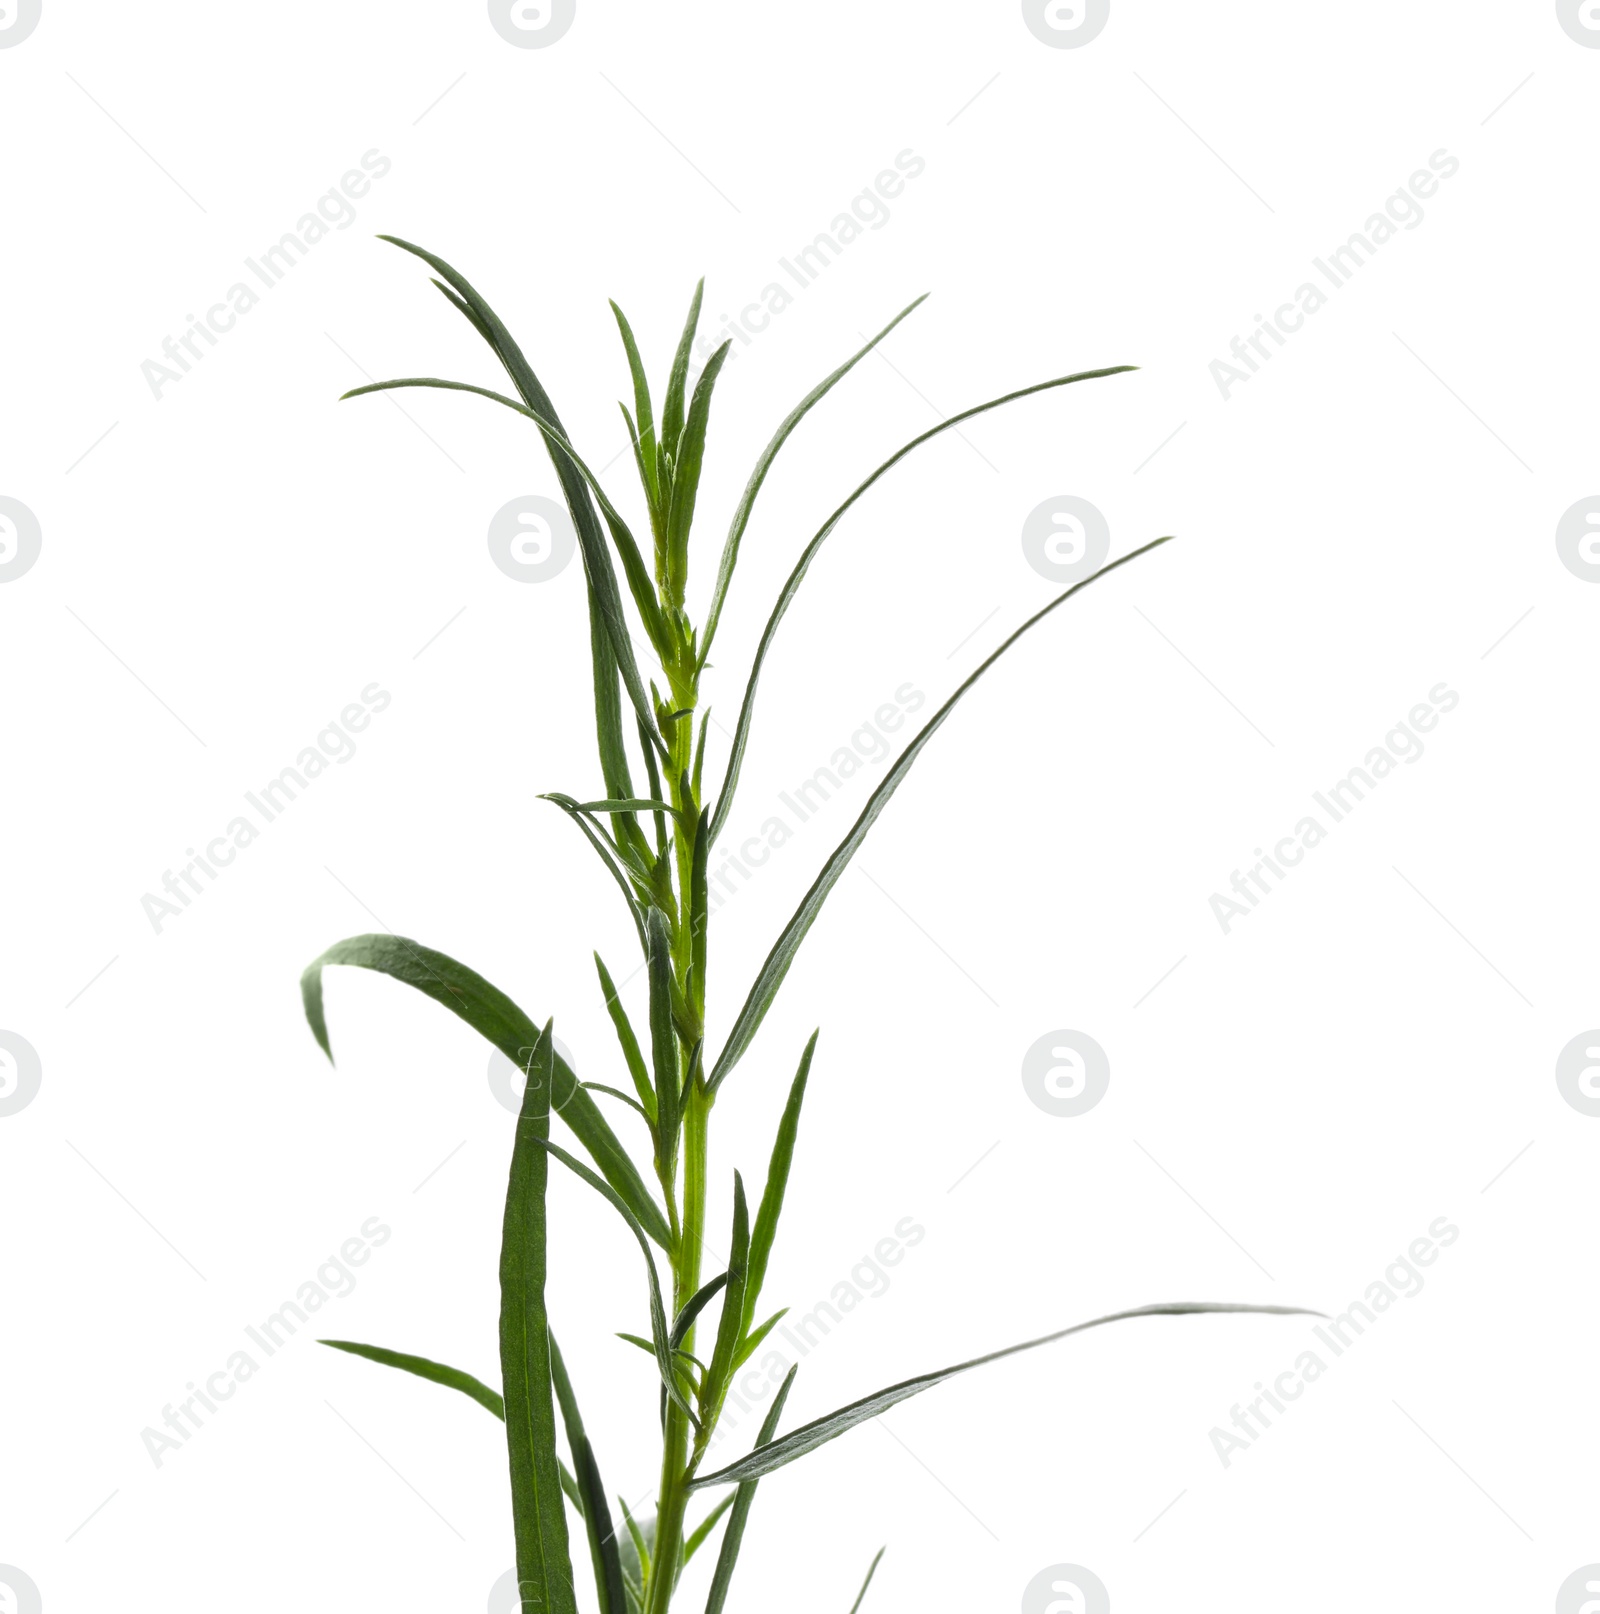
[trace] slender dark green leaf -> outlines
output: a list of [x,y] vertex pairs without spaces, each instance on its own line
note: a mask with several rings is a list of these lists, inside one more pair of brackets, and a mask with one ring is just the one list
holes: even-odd
[[727,1287],[722,1306],[717,1336],[706,1375],[702,1399],[706,1433],[713,1427],[722,1405],[735,1353],[742,1340],[746,1290],[750,1253],[750,1230],[747,1203],[740,1173],[734,1173],[734,1200]]
[[737,1488],[724,1496],[686,1540],[682,1564],[687,1564],[737,1498]]
[[558,1464],[562,1489],[580,1519],[584,1519],[584,1508],[582,1496],[575,1478],[567,1467],[565,1463],[558,1458]]
[[934,733],[965,694],[1006,651],[1039,622],[1087,586],[1170,540],[1163,536],[1114,561],[1062,593],[1018,627],[955,690],[899,756],[871,796],[846,837],[832,853],[761,967],[711,1074],[710,1086],[713,1093],[744,1053],[778,991],[798,949],[848,863]]
[[592,813],[662,810],[676,814],[678,810],[666,802],[649,798],[631,798],[623,800],[608,799],[574,804],[577,811]]
[[591,822],[583,806],[564,793],[549,792],[541,794],[540,799],[549,801],[558,806],[581,831],[603,863],[623,894],[642,949],[646,948],[645,931],[639,897],[620,860],[621,854],[615,845],[605,839]]
[[[332,1058],[323,1002],[323,972],[327,966],[341,965],[370,969],[415,988],[452,1011],[522,1069],[540,1036],[532,1020],[507,996],[475,972],[442,953],[399,936],[370,934],[349,938],[328,949],[304,971],[301,983],[305,1014],[318,1043],[331,1062]],[[657,1243],[668,1250],[673,1239],[664,1214],[649,1194],[632,1161],[593,1100],[583,1090],[565,1061],[556,1053],[552,1104],[638,1220]]]
[[600,955],[595,951],[594,957],[606,1005],[642,1106],[654,1127],[656,1101],[638,1041],[618,992]]
[[393,1368],[408,1372],[425,1379],[457,1390],[473,1399],[503,1421],[505,1416],[502,1396],[474,1376],[423,1357],[397,1352],[367,1344],[341,1340],[323,1339],[317,1343]]
[[1213,1313],[1246,1313],[1276,1315],[1323,1315],[1301,1307],[1199,1302],[1179,1302],[1152,1305],[1114,1313],[896,1384],[807,1424],[779,1440],[714,1473],[696,1476],[690,1483],[691,1488],[754,1480],[804,1455],[896,1405],[959,1374],[1106,1324],[1135,1318]]
[[[683,1306],[673,1326],[670,1341],[675,1357],[682,1356],[695,1360],[689,1353],[682,1351],[681,1347],[696,1319],[710,1301],[728,1283],[729,1273],[724,1272],[703,1285]],[[664,1385],[660,1399],[660,1417],[664,1425],[666,1415],[666,1396]]]
[[649,1115],[638,1100],[616,1088],[606,1084],[584,1081],[583,1086],[587,1091],[603,1093],[619,1100],[638,1113],[653,1130]]
[[749,1268],[744,1297],[742,1327],[747,1334],[761,1292],[782,1209],[795,1146],[801,1109],[819,1031],[814,1031],[803,1052],[773,1144],[766,1182],[750,1242]]
[[547,1023],[534,1049],[516,1130],[506,1202],[500,1265],[501,1302],[500,1343],[518,1578],[524,1609],[530,1605],[542,1614],[577,1614],[557,1453],[548,1326],[545,1304],[547,1148],[555,1059],[551,1025]]
[[707,1282],[685,1303],[674,1323],[671,1335],[671,1342],[674,1348],[680,1346],[699,1315],[710,1301],[729,1281],[730,1273],[726,1271]]
[[660,493],[657,480],[656,445],[652,406],[646,374],[629,322],[615,301],[610,301],[611,306],[624,344],[633,384],[637,429],[635,435],[636,451],[639,457],[641,477],[653,517],[660,504]]
[[886,1546],[880,1548],[872,1560],[859,1593],[851,1609],[849,1614],[858,1614],[877,1569],[886,1551]]
[[[703,278],[697,285],[674,358],[663,402],[660,438],[660,447],[675,460],[684,423],[684,408],[687,389],[687,374],[702,304],[704,285]],[[662,487],[663,498],[670,496],[670,485],[664,481]]]
[[576,1399],[554,1334],[548,1336],[552,1377],[583,1502],[582,1512],[589,1541],[600,1614],[627,1614],[618,1545],[595,1453],[586,1433]]
[[646,949],[648,965],[649,1019],[657,1119],[659,1173],[664,1187],[673,1181],[680,1119],[678,1045],[672,1015],[672,957],[664,914],[652,906],[647,915]]
[[702,468],[711,401],[716,381],[731,345],[731,338],[716,349],[704,367],[695,387],[685,426],[674,452],[674,466],[667,535],[670,574],[675,581],[680,602],[683,587],[688,575],[688,546]]
[[467,302],[442,281],[435,279],[430,282],[465,316],[492,349],[496,345],[493,333]]
[[538,1146],[559,1160],[609,1202],[621,1215],[638,1242],[645,1260],[649,1289],[653,1350],[662,1382],[673,1397],[688,1413],[689,1409],[679,1387],[666,1324],[665,1311],[658,1274],[643,1227],[619,1194],[607,1183],[561,1147],[545,1138],[537,1140]]
[[749,1359],[771,1331],[786,1314],[790,1308],[783,1307],[749,1333],[736,1354],[734,1364],[735,1371]]
[[805,415],[864,357],[927,298],[924,294],[906,307],[863,347],[810,391],[782,422],[757,461],[737,506],[725,541],[713,594],[705,624],[699,658],[702,666],[708,657],[737,562],[741,540],[749,521],[755,500],[777,455]]
[[745,691],[732,745],[726,776],[712,823],[713,844],[721,831],[733,801],[748,740],[759,679],[769,647],[817,552],[848,510],[895,465],[923,443],[977,415],[1031,395],[1081,381],[1105,377],[1137,369],[1133,366],[1118,366],[1053,379],[1001,396],[958,413],[904,444],[851,493],[811,539],[785,583],[761,636]]
[[[619,798],[631,797],[634,793],[623,730],[621,679],[604,612],[594,587],[586,581],[586,595],[589,617],[592,677],[598,751],[607,794]],[[653,756],[646,742],[646,754]]]
[[[638,545],[624,517],[619,513],[586,463],[580,458],[562,430],[549,417],[501,393],[477,385],[425,377],[411,377],[366,384],[343,393],[341,401],[388,391],[416,388],[464,392],[489,399],[534,421],[553,448],[569,460],[599,503],[624,567],[632,595],[652,644],[660,651],[667,644],[662,617]],[[632,655],[631,642],[625,639],[626,661],[619,650],[617,662],[631,693],[637,684],[639,702],[644,701],[643,690]],[[603,582],[596,585],[606,609],[608,627],[613,626]],[[616,597],[618,631],[627,635],[618,593]],[[610,588],[615,593],[615,575],[610,573]],[[608,571],[611,563],[601,550]]]
[[[624,620],[615,576],[584,481],[571,455],[545,431],[546,442],[574,523],[589,581],[611,637],[617,664],[639,717],[649,727],[650,716]],[[423,260],[452,287],[470,309],[530,412],[549,423],[562,440],[566,435],[551,400],[507,328],[475,288],[448,263],[426,250],[392,235],[380,238]],[[607,790],[618,796],[632,793],[608,777]]]
[[[722,1614],[725,1605],[758,1481],[753,1479],[739,1483],[724,1535],[706,1608],[706,1614]],[[773,1403],[759,1431],[755,1451],[760,1452],[772,1441],[784,1405],[798,1369],[796,1365],[791,1367],[775,1395]]]
[[654,1517],[648,1519],[642,1528],[635,1520],[626,1500],[619,1493],[618,1502],[629,1534],[623,1546],[623,1567],[630,1578],[642,1588],[643,1580],[649,1569],[654,1535]]

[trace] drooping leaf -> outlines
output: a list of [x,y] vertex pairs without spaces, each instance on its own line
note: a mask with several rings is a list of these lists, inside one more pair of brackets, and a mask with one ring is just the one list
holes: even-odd
[[805,415],[846,375],[902,321],[927,298],[924,293],[905,308],[866,344],[808,393],[780,425],[758,459],[737,506],[724,544],[715,586],[704,627],[699,657],[702,667],[708,657],[736,566],[742,537],[748,524],[755,500],[777,455]]
[[600,1614],[627,1614],[618,1545],[598,1465],[554,1334],[548,1337],[552,1376],[583,1503],[582,1511],[589,1542]]
[[[332,1058],[323,1002],[323,971],[331,965],[368,968],[415,988],[452,1011],[522,1069],[540,1036],[533,1022],[511,999],[474,971],[442,953],[402,937],[385,934],[369,934],[350,938],[329,948],[304,971],[301,984],[305,1015],[318,1043],[331,1062]],[[555,1075],[551,1103],[644,1228],[664,1250],[673,1242],[665,1215],[648,1192],[633,1163],[595,1103],[583,1089],[564,1060],[555,1053]]]
[[591,822],[583,807],[563,792],[541,793],[540,799],[552,802],[579,828],[623,894],[642,949],[647,945],[639,897],[621,861],[622,855],[616,846],[605,839]]
[[397,1352],[372,1345],[342,1340],[322,1339],[318,1343],[386,1366],[408,1372],[429,1381],[455,1389],[468,1396],[503,1421],[505,1416],[502,1396],[474,1376],[423,1357]]
[[[611,638],[618,668],[640,718],[648,727],[649,713],[627,632],[615,576],[584,481],[571,458],[546,431],[546,442],[574,523],[590,585]],[[562,439],[566,436],[551,400],[507,328],[473,286],[450,265],[429,251],[394,236],[382,235],[382,239],[423,260],[452,287],[468,308],[507,372],[528,409],[551,424]],[[607,789],[618,796],[632,793],[617,781],[608,778]]]
[[1101,378],[1134,370],[1135,366],[1117,366],[1057,378],[1023,388],[957,413],[909,441],[881,465],[837,508],[809,542],[786,581],[761,636],[750,673],[737,722],[726,775],[712,823],[712,842],[719,836],[733,802],[752,721],[755,697],[764,662],[778,627],[798,591],[815,556],[844,515],[885,474],[920,445],[975,416],[1025,397],[1077,382]]
[[[739,1483],[725,1531],[706,1607],[706,1614],[723,1614],[725,1604],[757,1486],[757,1479],[753,1478]],[[772,1441],[785,1403],[798,1369],[796,1365],[791,1367],[775,1395],[773,1403],[759,1431],[755,1449],[759,1453]]]
[[965,694],[1028,631],[1081,590],[1170,540],[1163,536],[1110,563],[1055,598],[1016,629],[953,692],[901,753],[870,797],[850,831],[828,859],[761,967],[710,1076],[710,1087],[714,1093],[748,1047],[784,979],[798,949],[853,855],[931,738]]
[[[470,384],[429,377],[410,377],[365,384],[341,394],[341,401],[389,391],[418,388],[464,392],[494,401],[534,421],[555,451],[564,456],[593,493],[606,520],[647,633],[659,653],[666,644],[663,619],[635,539],[624,517],[620,514],[589,467],[580,458],[560,427],[548,416],[494,390]],[[625,637],[626,655],[618,651],[618,663],[631,694],[638,684],[640,702],[644,697],[629,642]],[[625,623],[620,610],[620,595],[616,595],[617,616],[613,624],[603,584],[595,584],[606,607],[608,628]],[[615,578],[612,572],[609,586],[615,594]],[[602,549],[601,554],[609,571],[609,558]],[[626,636],[624,624],[619,629]]]
[[814,1031],[805,1048],[774,1140],[765,1187],[750,1242],[749,1268],[745,1291],[742,1324],[744,1332],[748,1333],[762,1288],[782,1209],[809,1072],[819,1032]]
[[538,1146],[559,1160],[610,1203],[620,1214],[638,1242],[645,1261],[649,1291],[653,1351],[662,1381],[671,1396],[688,1412],[688,1407],[679,1386],[667,1329],[664,1304],[658,1275],[644,1230],[637,1219],[618,1193],[607,1183],[561,1147],[546,1138],[536,1140]]
[[716,1484],[742,1483],[774,1471],[899,1404],[959,1374],[1106,1324],[1137,1318],[1212,1313],[1246,1313],[1276,1315],[1322,1315],[1299,1307],[1200,1302],[1178,1302],[1147,1306],[1108,1315],[898,1383],[807,1424],[788,1435],[713,1473],[693,1477],[690,1489]]
[[547,1023],[534,1048],[516,1131],[505,1210],[500,1266],[500,1346],[518,1578],[523,1604],[548,1614],[577,1614],[556,1442],[549,1336],[544,1293],[547,1263],[546,1186],[550,1096],[556,1071],[552,1029]]
[[[725,1271],[706,1283],[685,1303],[673,1325],[670,1340],[674,1356],[689,1356],[681,1348],[697,1318],[713,1297],[725,1287],[729,1279],[729,1273]],[[666,1396],[664,1385],[660,1400],[660,1417],[664,1425],[666,1416]]]
[[850,1610],[850,1614],[858,1614],[877,1569],[886,1551],[886,1546],[880,1548],[872,1560],[859,1593]]

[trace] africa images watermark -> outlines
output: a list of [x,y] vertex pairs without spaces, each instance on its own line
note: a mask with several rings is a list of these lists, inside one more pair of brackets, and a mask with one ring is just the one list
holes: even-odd
[[180,916],[236,858],[239,852],[254,843],[266,825],[277,819],[332,764],[349,762],[357,752],[354,735],[368,728],[373,716],[386,710],[393,697],[376,682],[365,685],[357,702],[350,703],[316,736],[316,743],[302,749],[293,763],[255,791],[246,791],[243,798],[261,822],[261,828],[248,816],[238,815],[200,851],[192,846],[186,849],[187,862],[176,872],[167,868],[162,879],[162,895],[147,891],[141,898],[141,908],[158,936],[168,920]]
[[1312,812],[1301,818],[1292,833],[1281,838],[1269,853],[1259,846],[1253,851],[1257,862],[1244,873],[1235,868],[1229,885],[1234,895],[1213,892],[1208,903],[1225,936],[1230,934],[1234,921],[1246,917],[1287,878],[1288,872],[1302,863],[1306,852],[1318,846],[1329,834],[1332,826],[1344,820],[1400,763],[1413,764],[1426,752],[1421,735],[1433,731],[1441,715],[1453,711],[1461,697],[1442,681],[1429,690],[1427,699],[1413,706],[1407,716],[1386,734],[1383,743],[1370,749],[1362,763],[1323,791],[1313,792],[1313,800],[1326,815],[1328,822]]
[[[273,1356],[331,1300],[347,1298],[358,1285],[352,1268],[366,1265],[373,1251],[390,1241],[392,1230],[375,1215],[362,1222],[358,1235],[345,1240],[297,1290],[294,1299],[286,1301],[257,1325],[245,1325],[243,1332],[252,1348],[265,1360]],[[202,1385],[190,1380],[186,1387],[190,1394],[175,1407],[170,1403],[162,1409],[162,1429],[146,1426],[139,1436],[155,1467],[160,1469],[168,1453],[182,1450],[196,1432],[262,1368],[251,1349],[239,1348],[231,1353],[221,1368],[207,1376]]]
[[[344,231],[357,221],[356,201],[366,196],[373,182],[387,176],[393,166],[389,158],[375,148],[362,155],[359,167],[345,171],[338,184],[325,192],[295,226],[257,256],[243,260],[253,279],[267,291],[276,288],[307,254],[333,230]],[[187,314],[187,327],[176,339],[169,334],[161,344],[162,360],[145,359],[140,369],[156,401],[162,401],[163,389],[184,379],[212,347],[263,300],[263,294],[241,279],[228,288],[222,299],[210,306],[202,318]]]
[[[1460,1230],[1442,1215],[1429,1224],[1426,1236],[1412,1240],[1405,1255],[1396,1256],[1379,1279],[1368,1285],[1361,1299],[1353,1300],[1343,1312],[1312,1327],[1312,1337],[1334,1359],[1340,1358],[1401,1299],[1413,1299],[1423,1291],[1424,1279],[1419,1269],[1433,1266],[1442,1251],[1459,1240]],[[1280,1415],[1303,1395],[1306,1387],[1323,1376],[1331,1364],[1315,1349],[1307,1348],[1297,1356],[1293,1365],[1273,1379],[1271,1387],[1257,1380],[1255,1399],[1245,1405],[1235,1404],[1230,1410],[1231,1430],[1214,1426],[1209,1432],[1209,1440],[1224,1469],[1230,1467],[1234,1454],[1250,1450],[1273,1422],[1266,1408]]]
[[[1422,204],[1437,194],[1441,180],[1452,179],[1460,169],[1459,160],[1442,148],[1430,155],[1427,168],[1412,172],[1406,184],[1386,199],[1383,209],[1370,215],[1361,231],[1353,232],[1343,244],[1311,263],[1332,289],[1343,289],[1386,243],[1396,238],[1398,229],[1415,230],[1427,215]],[[1235,387],[1250,380],[1273,355],[1273,347],[1283,348],[1289,337],[1304,328],[1307,317],[1321,311],[1331,296],[1310,280],[1297,287],[1292,300],[1281,303],[1269,320],[1258,313],[1256,329],[1245,338],[1235,335],[1228,351],[1237,364],[1216,358],[1208,369],[1226,403]]]

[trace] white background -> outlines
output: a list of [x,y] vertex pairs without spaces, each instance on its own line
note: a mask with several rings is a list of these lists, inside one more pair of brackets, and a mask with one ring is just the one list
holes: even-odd
[[[1345,1307],[1441,1215],[1461,1237],[1280,1422],[1224,1468],[1209,1433],[1311,1342],[1305,1319],[1158,1320],[1096,1333],[941,1388],[764,1483],[733,1606],[845,1611],[873,1550],[891,1544],[867,1608],[1013,1611],[1041,1567],[1082,1563],[1131,1611],[1551,1607],[1563,1579],[1596,1559],[1593,1177],[1600,1124],[1561,1099],[1556,1054],[1599,1019],[1592,926],[1595,588],[1560,563],[1555,524],[1595,486],[1594,175],[1600,56],[1563,32],[1552,4],[1113,4],[1109,26],[1083,49],[1048,49],[1012,5],[580,5],[550,49],[513,49],[476,5],[45,5],[38,30],[0,58],[4,215],[0,490],[39,518],[41,559],[0,591],[6,829],[0,1023],[39,1051],[41,1092],[0,1124],[0,1561],[26,1570],[48,1609],[481,1608],[512,1555],[501,1431],[466,1400],[294,1339],[158,1469],[140,1438],[373,1215],[394,1230],[317,1329],[424,1353],[495,1378],[496,1253],[511,1121],[488,1089],[485,1046],[429,1001],[360,971],[330,975],[331,1072],[300,1019],[298,970],[340,936],[389,928],[462,957],[555,1026],[590,1080],[622,1074],[588,955],[627,973],[634,941],[611,884],[540,790],[597,795],[580,565],[530,587],[490,563],[488,517],[556,480],[526,421],[445,393],[335,402],[367,373],[500,382],[490,354],[379,230],[429,245],[471,277],[519,335],[592,463],[622,450],[625,370],[605,298],[630,312],[658,386],[697,275],[711,324],[748,303],[905,150],[926,169],[724,373],[700,504],[698,598],[747,467],[791,403],[919,291],[935,294],[799,431],[758,503],[706,695],[730,729],[758,628],[798,548],[858,479],[940,415],[1046,375],[1130,361],[1142,372],[1033,399],[929,444],[861,503],[824,550],[775,645],[731,833],[744,838],[906,682],[935,701],[1053,589],[1023,560],[1021,523],[1044,498],[1073,493],[1106,513],[1114,555],[1167,531],[1181,538],[1066,607],[998,666],[939,734],[836,893],[716,1113],[714,1222],[724,1225],[734,1165],[755,1183],[804,1036],[823,1028],[769,1299],[810,1310],[905,1216],[927,1236],[800,1368],[791,1425],[895,1379],[1115,1308],[1178,1297]],[[643,1318],[637,1250],[604,1205],[558,1181],[551,1303],[609,1484],[633,1499],[651,1488],[651,1365],[610,1333]],[[393,703],[291,809],[158,935],[140,903],[375,680]],[[717,915],[711,1013],[725,1030],[761,955],[880,775],[867,766]],[[393,167],[328,238],[158,401],[140,369],[372,149]],[[1443,681],[1460,703],[1288,879],[1225,935],[1208,904]],[[1460,172],[1226,402],[1208,369],[1442,149]],[[1054,1029],[1090,1034],[1110,1055],[1109,1095],[1078,1119],[1043,1114],[1021,1085],[1024,1052]],[[608,477],[637,512],[626,459]]]

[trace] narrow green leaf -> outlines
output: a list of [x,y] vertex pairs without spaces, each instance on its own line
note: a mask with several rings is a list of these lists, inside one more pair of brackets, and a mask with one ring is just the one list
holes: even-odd
[[687,1538],[681,1563],[686,1565],[735,1501],[738,1493],[734,1490],[727,1493]]
[[850,1610],[850,1614],[858,1614],[879,1565],[886,1551],[886,1546],[880,1548],[872,1560],[859,1593]]
[[601,835],[580,805],[569,796],[557,791],[540,794],[540,799],[552,802],[579,828],[622,892],[642,949],[647,946],[639,897],[620,861],[621,854],[616,846]]
[[[628,1539],[624,1548],[624,1567],[641,1586],[650,1566],[654,1530],[654,1518],[648,1520],[643,1528],[636,1522],[626,1500],[619,1495],[618,1500],[628,1533]],[[632,1549],[631,1563],[628,1554],[628,1548]]]
[[[687,388],[687,374],[703,299],[704,282],[703,277],[696,287],[683,331],[675,354],[663,403],[660,437],[660,445],[671,460],[675,460],[684,423],[684,407]],[[670,496],[670,482],[663,477],[661,488],[664,501]]]
[[[512,1000],[475,972],[442,953],[400,936],[369,934],[350,938],[329,948],[304,971],[301,984],[305,1014],[318,1043],[331,1062],[332,1058],[323,1002],[323,973],[326,967],[338,965],[371,969],[420,991],[452,1011],[522,1069],[540,1036],[532,1021]],[[552,1104],[649,1235],[666,1250],[673,1240],[664,1213],[649,1194],[632,1161],[593,1100],[583,1090],[565,1061],[556,1053]]]
[[[753,1479],[739,1483],[724,1535],[706,1608],[706,1614],[722,1614],[728,1593],[757,1486],[757,1479]],[[796,1365],[791,1367],[775,1395],[773,1404],[759,1431],[755,1451],[760,1452],[772,1441],[784,1405],[798,1369]]]
[[656,1119],[655,1097],[637,1038],[619,994],[600,955],[595,951],[594,957],[608,1013],[612,1021],[626,1062],[640,1100],[653,1127]]
[[495,347],[495,339],[492,332],[467,302],[442,281],[435,279],[431,281],[458,311],[462,313],[491,347]]
[[670,804],[659,799],[643,798],[629,798],[624,800],[608,799],[583,803],[574,803],[575,810],[591,814],[625,812],[662,811],[676,815],[679,811]]
[[638,1113],[651,1128],[653,1135],[653,1127],[648,1114],[641,1103],[633,1097],[610,1085],[593,1082],[585,1082],[581,1085],[588,1091],[603,1093],[617,1099]]
[[1247,1313],[1273,1315],[1323,1315],[1305,1308],[1227,1303],[1181,1302],[1152,1305],[1111,1314],[890,1386],[799,1428],[773,1444],[758,1448],[746,1457],[718,1471],[691,1479],[690,1488],[754,1480],[804,1455],[896,1405],[959,1374],[1106,1324],[1135,1318],[1213,1313]]
[[[600,758],[602,775],[608,795],[620,798],[631,797],[634,793],[623,730],[621,678],[604,612],[594,586],[586,581],[586,596],[589,616],[592,678],[598,753]],[[614,825],[626,833],[625,824],[632,820],[614,820]],[[645,754],[654,759],[645,739]]]
[[565,1463],[558,1458],[558,1464],[562,1489],[580,1519],[584,1519],[584,1507],[582,1497],[575,1478],[567,1467]]
[[317,1343],[393,1368],[408,1372],[425,1379],[457,1390],[473,1399],[503,1422],[505,1416],[502,1396],[470,1374],[422,1357],[393,1351],[372,1345],[340,1340],[322,1339]]
[[688,1408],[677,1382],[677,1373],[670,1345],[659,1278],[643,1227],[617,1192],[607,1183],[565,1150],[546,1138],[535,1140],[538,1146],[559,1160],[610,1203],[621,1215],[638,1242],[645,1261],[649,1288],[653,1351],[662,1381],[674,1399],[688,1412]]
[[770,1332],[787,1313],[790,1308],[783,1307],[749,1333],[736,1354],[734,1364],[734,1371],[738,1370],[754,1353]]
[[650,1032],[658,1133],[657,1166],[664,1190],[670,1194],[670,1185],[674,1180],[678,1134],[680,1125],[678,1044],[672,1016],[672,957],[665,916],[652,906],[646,918]]
[[696,1319],[706,1306],[729,1282],[730,1273],[726,1271],[707,1282],[685,1303],[674,1323],[671,1335],[671,1342],[674,1348],[680,1346]]
[[518,1578],[524,1609],[531,1605],[542,1614],[577,1614],[556,1445],[548,1323],[545,1306],[547,1157],[550,1097],[555,1079],[555,1054],[550,1023],[538,1036],[517,1125],[506,1201],[500,1265],[501,1302],[500,1343]]
[[712,824],[713,844],[721,831],[733,801],[748,739],[760,673],[776,631],[799,589],[816,554],[842,518],[875,483],[918,446],[974,416],[1031,395],[1081,381],[1096,379],[1135,370],[1136,366],[1118,366],[1053,379],[1009,393],[958,413],[907,442],[863,481],[833,513],[812,538],[785,583],[761,636],[751,669],[733,739],[727,772]]
[[[552,447],[571,463],[595,497],[609,527],[648,637],[660,654],[667,644],[663,619],[642,558],[630,527],[606,494],[598,479],[576,452],[560,427],[548,416],[490,388],[437,378],[411,377],[366,384],[344,393],[340,401],[388,391],[414,388],[458,391],[486,398],[533,420]],[[604,583],[591,573],[591,580],[599,591],[609,627],[613,628],[613,648],[617,648],[616,633],[621,632],[626,650],[617,649],[618,663],[631,694],[638,687],[637,706],[644,698],[616,588],[614,573],[610,573],[610,589],[617,610],[614,623]],[[600,552],[609,574],[610,562],[602,546]]]
[[734,1173],[734,1201],[727,1286],[721,1310],[718,1332],[705,1379],[701,1403],[703,1414],[704,1438],[709,1435],[720,1414],[735,1352],[742,1341],[746,1291],[750,1253],[750,1228],[746,1198],[740,1173]]
[[675,586],[671,598],[681,604],[688,573],[688,547],[702,469],[711,401],[716,382],[731,345],[731,338],[716,349],[703,369],[695,387],[685,427],[674,451],[674,466],[667,534],[669,575]]
[[911,741],[870,796],[860,816],[826,863],[761,967],[711,1074],[710,1086],[713,1093],[746,1050],[783,981],[797,951],[843,871],[930,739],[965,694],[1004,653],[1034,626],[1083,589],[1169,540],[1163,536],[1104,566],[1057,597],[1017,628],[964,680]]
[[773,1144],[766,1181],[750,1243],[749,1270],[745,1290],[742,1327],[747,1334],[762,1289],[781,1214],[797,1136],[800,1115],[819,1031],[814,1031],[803,1052]]
[[582,1512],[588,1536],[600,1614],[627,1614],[618,1545],[596,1457],[585,1428],[557,1341],[551,1333],[549,1344],[552,1377],[583,1502]]
[[[622,613],[615,575],[584,480],[569,452],[562,449],[546,430],[546,444],[561,484],[583,553],[588,580],[611,637],[619,670],[641,720],[649,725],[649,714]],[[519,347],[497,315],[471,284],[445,261],[426,250],[397,237],[383,235],[379,238],[421,259],[445,279],[476,316],[528,410],[549,423],[562,439],[566,435],[551,401]],[[608,790],[618,795],[631,793],[608,779]]]
[[637,427],[635,435],[636,450],[640,461],[641,480],[653,515],[660,505],[660,492],[657,478],[656,445],[652,406],[646,374],[630,324],[615,300],[610,302],[626,352],[633,386]]
[[810,391],[782,422],[757,461],[737,506],[725,541],[713,594],[706,620],[699,659],[702,667],[708,657],[737,562],[742,538],[749,521],[755,500],[777,455],[805,415],[864,357],[927,298],[925,294],[911,303],[863,347]]

